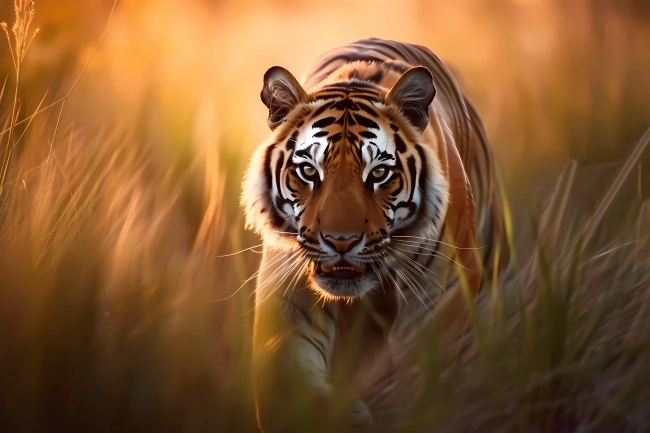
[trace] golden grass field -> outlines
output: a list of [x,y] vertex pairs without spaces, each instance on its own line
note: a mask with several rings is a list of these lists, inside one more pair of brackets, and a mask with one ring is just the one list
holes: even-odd
[[428,45],[458,72],[488,129],[508,204],[511,241],[517,251],[506,276],[481,295],[461,357],[453,370],[439,374],[441,343],[423,338],[421,364],[429,372],[421,400],[398,432],[650,432],[650,260],[650,157],[648,128],[650,124],[650,5],[636,0],[463,0],[342,1],[286,0],[119,0],[113,9],[113,0],[0,0],[0,21],[6,21],[7,39],[0,41],[1,95],[0,180],[0,432],[75,431],[254,432],[256,428],[250,380],[253,283],[237,288],[255,272],[260,257],[254,250],[218,258],[261,243],[257,236],[243,229],[243,214],[239,205],[240,183],[250,154],[267,135],[266,110],[259,97],[264,71],[280,64],[299,76],[323,51],[357,38],[374,36]]

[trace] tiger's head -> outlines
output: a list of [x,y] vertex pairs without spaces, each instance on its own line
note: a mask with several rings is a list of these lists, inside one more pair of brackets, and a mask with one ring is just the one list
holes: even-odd
[[275,66],[265,73],[261,99],[269,110],[268,122],[273,134],[255,153],[245,178],[242,199],[248,227],[259,233],[267,246],[288,251],[307,260],[306,270],[311,288],[328,299],[348,299],[360,297],[369,291],[381,287],[381,269],[389,264],[391,236],[398,234],[436,239],[445,219],[449,189],[438,155],[432,146],[424,143],[424,133],[429,121],[429,107],[436,93],[431,74],[425,67],[415,67],[403,73],[389,90],[372,82],[349,78],[318,86],[307,93],[288,71]]

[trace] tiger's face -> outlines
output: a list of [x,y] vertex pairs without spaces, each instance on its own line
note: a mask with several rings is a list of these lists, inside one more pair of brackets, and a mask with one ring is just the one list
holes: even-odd
[[307,261],[305,266],[311,288],[327,298],[355,298],[382,286],[382,275],[391,264],[391,236],[397,233],[432,238],[439,233],[446,211],[448,188],[437,156],[430,146],[423,143],[423,132],[428,123],[428,108],[435,94],[431,74],[424,68],[414,68],[406,72],[389,91],[366,81],[348,80],[332,83],[307,94],[286,70],[275,67],[266,72],[262,99],[269,108],[269,124],[273,132],[271,139],[258,149],[246,177],[243,198],[248,225],[256,229],[272,247],[284,249]]

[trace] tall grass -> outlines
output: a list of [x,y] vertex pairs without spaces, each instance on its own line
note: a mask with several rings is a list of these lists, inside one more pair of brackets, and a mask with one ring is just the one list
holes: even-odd
[[[11,157],[18,140],[14,136],[20,110],[19,91],[21,76],[22,65],[30,45],[40,29],[36,28],[31,36],[29,32],[33,17],[35,12],[34,1],[28,0],[16,0],[14,4],[15,17],[15,21],[11,29],[14,37],[12,41],[7,23],[3,21],[0,25],[6,36],[11,57],[15,73],[15,85],[13,101],[9,121],[9,125],[7,139],[4,148],[4,153],[0,168],[0,195],[2,194],[5,182],[11,161]],[[4,94],[4,84],[0,96],[1,101]]]
[[[76,122],[77,109],[61,117],[47,110],[25,122],[28,103],[8,103],[3,140],[7,170],[0,201],[0,431],[224,431],[257,431],[249,374],[251,361],[252,285],[238,289],[259,262],[255,249],[221,258],[260,242],[244,230],[238,202],[239,184],[248,154],[242,150],[243,126],[222,131],[210,104],[197,105],[188,116],[173,121],[186,124],[170,138],[164,123],[169,119],[153,97],[132,120],[98,129]],[[636,124],[629,126],[596,115],[590,123],[591,108],[564,104],[564,93],[573,91],[565,75],[554,81],[551,100],[527,104],[532,112],[511,112],[519,124],[501,123],[494,141],[509,142],[501,128],[516,137],[532,136],[540,120],[554,132],[535,139],[577,141],[599,130],[617,131],[607,137],[626,137],[615,145],[631,148],[627,162],[588,166],[572,162],[556,178],[539,213],[531,215],[520,201],[511,202],[514,245],[520,250],[505,277],[481,293],[460,357],[452,369],[445,366],[445,344],[439,335],[424,335],[412,358],[424,373],[417,397],[396,432],[498,432],[650,431],[650,417],[646,408],[650,395],[650,264],[647,258],[649,223],[643,147],[649,143]],[[15,100],[36,101],[32,114],[52,104],[20,81],[20,73],[14,70]],[[609,113],[645,113],[630,89],[611,108]],[[22,18],[21,61],[27,46],[31,2],[17,1]],[[629,72],[617,78],[640,74],[634,58],[624,58]],[[325,431],[302,415],[307,431]],[[564,109],[580,120],[567,126]],[[520,235],[523,227],[532,229],[532,242]],[[524,170],[511,168],[509,182]],[[90,110],[96,109],[91,98],[83,106]],[[516,95],[526,100],[526,88]],[[11,52],[20,52],[14,39]],[[288,407],[286,416],[297,417]]]

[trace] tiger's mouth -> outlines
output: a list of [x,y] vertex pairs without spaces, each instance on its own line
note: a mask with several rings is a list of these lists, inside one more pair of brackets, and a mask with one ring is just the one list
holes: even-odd
[[365,263],[355,266],[343,260],[342,260],[330,266],[320,263],[316,263],[315,269],[315,273],[320,276],[328,278],[344,280],[350,280],[360,278],[365,275],[367,267]]
[[380,284],[372,271],[372,266],[366,263],[354,265],[342,259],[333,264],[329,264],[318,262],[312,262],[311,274],[309,280],[309,287],[325,299],[334,300],[339,300],[343,299],[350,300],[359,298]]

